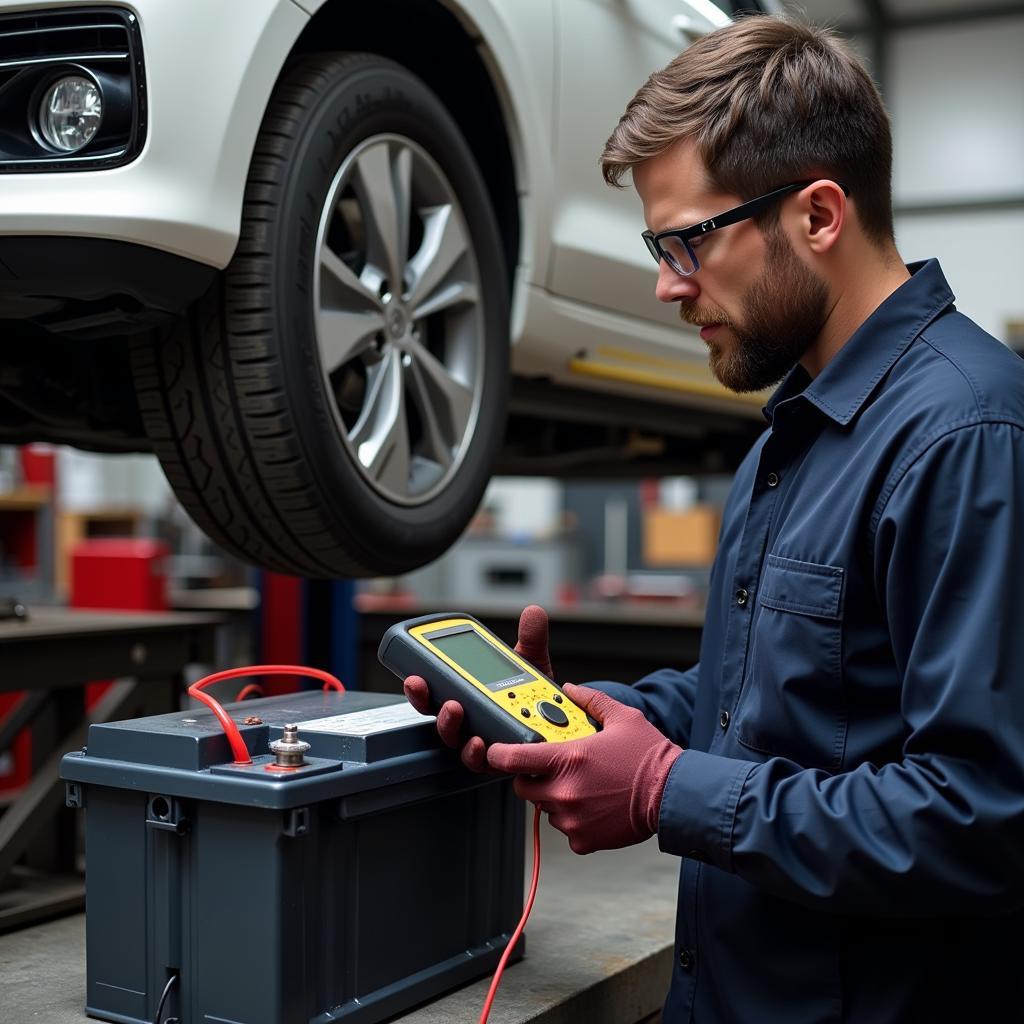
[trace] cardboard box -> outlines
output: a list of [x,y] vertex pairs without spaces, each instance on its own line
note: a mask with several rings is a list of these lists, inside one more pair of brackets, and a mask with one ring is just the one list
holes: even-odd
[[711,505],[697,505],[685,511],[675,511],[655,506],[644,513],[643,554],[646,565],[653,568],[680,567],[684,566],[703,567],[710,566],[715,556],[721,523],[721,509]]

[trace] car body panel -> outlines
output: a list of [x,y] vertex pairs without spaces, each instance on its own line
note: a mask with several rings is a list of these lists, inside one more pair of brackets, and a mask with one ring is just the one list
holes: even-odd
[[647,74],[674,59],[683,43],[671,26],[672,15],[682,10],[680,0],[564,0],[559,5],[559,57],[558,136],[551,266],[546,286],[553,293],[571,300],[657,320],[659,309],[650,297],[651,260],[640,242],[640,206],[632,190],[610,189],[603,181],[598,160],[609,134]]
[[658,271],[639,235],[644,227],[641,203],[632,188],[608,188],[599,169],[599,155],[627,104],[650,73],[668,64],[691,40],[729,20],[709,4],[684,0],[559,0],[558,11],[558,96],[556,108],[556,153],[549,272],[541,291],[533,291],[520,345],[513,352],[513,368],[522,375],[541,373],[559,383],[674,402],[691,401],[759,416],[765,395],[737,396],[718,384],[708,368],[707,351],[696,330],[680,321],[676,305],[657,302],[654,292]]
[[[680,25],[714,27],[705,15],[684,0],[563,0],[559,4],[559,135],[550,274],[546,284],[552,293],[574,301],[678,327],[676,311],[652,300],[655,267],[639,235],[644,227],[641,206],[633,188],[613,189],[605,184],[597,162],[609,135],[647,75],[672,61],[692,37]],[[617,60],[601,59],[615,53]]]
[[518,0],[514,7],[489,0],[442,0],[477,39],[477,51],[487,68],[501,104],[515,166],[519,211],[520,235],[519,259],[514,272],[511,307],[510,338],[514,349],[523,336],[532,286],[544,281],[548,275],[551,253],[552,184],[557,176],[554,158],[556,75],[556,5],[547,0]]
[[542,377],[556,383],[608,394],[644,398],[674,405],[683,404],[733,413],[746,418],[760,419],[768,394],[739,395],[725,389],[712,375],[708,365],[707,350],[697,334],[677,321],[674,326],[647,321],[642,332],[637,330],[636,318],[597,306],[574,302],[535,286],[530,291],[522,342],[512,349],[512,370],[521,377]]

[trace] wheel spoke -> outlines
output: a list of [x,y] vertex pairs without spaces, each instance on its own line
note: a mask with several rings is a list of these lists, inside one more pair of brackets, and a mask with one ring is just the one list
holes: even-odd
[[379,309],[381,304],[378,296],[374,290],[369,286],[325,244],[321,247],[320,258],[321,274],[326,273],[345,289],[359,298],[364,306]]
[[411,197],[412,152],[402,146],[393,155],[391,146],[382,143],[371,147],[359,157],[357,164],[362,194],[365,200],[369,215],[366,221],[370,239],[369,258],[380,265],[387,275],[390,288],[395,295],[403,292],[403,276],[408,249],[408,239]]
[[447,470],[453,460],[453,448],[462,437],[454,438],[450,436],[450,426],[447,422],[447,416],[439,416],[435,395],[419,360],[413,359],[407,371],[407,382],[409,386],[410,398],[419,412],[424,431],[424,454],[432,458],[443,470]]
[[424,298],[422,302],[413,310],[414,319],[421,319],[461,303],[474,304],[478,301],[478,291],[475,285],[468,281],[458,281],[440,288]]
[[451,204],[420,210],[424,218],[424,236],[420,248],[410,261],[408,268],[410,279],[408,304],[415,309],[442,282],[459,259],[467,252],[468,242],[462,229],[460,218]]
[[421,373],[424,392],[428,401],[433,400],[435,417],[442,423],[453,448],[458,446],[463,440],[473,407],[473,393],[471,389],[456,379],[438,359],[420,342],[411,339],[406,342],[406,347]]
[[412,187],[413,155],[411,150],[403,146],[397,152],[392,165],[392,177],[398,226],[397,247],[399,261],[398,270],[399,276],[393,286],[396,294],[401,294],[405,291],[404,278],[409,252],[409,234],[411,226],[412,208]]
[[376,311],[358,312],[344,310],[322,309],[319,315],[317,339],[323,371],[329,375],[369,346],[375,334],[384,329],[385,323],[383,316]]
[[410,469],[410,449],[405,404],[401,355],[395,348],[380,366],[372,384],[361,416],[351,434],[351,440],[360,462],[368,476],[382,486],[403,495],[408,493]]

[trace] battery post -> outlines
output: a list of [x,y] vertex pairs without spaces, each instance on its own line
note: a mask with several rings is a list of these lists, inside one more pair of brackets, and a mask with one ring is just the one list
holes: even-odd
[[292,771],[306,763],[304,755],[310,751],[310,744],[298,738],[298,726],[294,724],[285,724],[281,738],[270,742],[269,747],[271,752],[275,754],[276,758],[275,763],[266,765],[267,771]]

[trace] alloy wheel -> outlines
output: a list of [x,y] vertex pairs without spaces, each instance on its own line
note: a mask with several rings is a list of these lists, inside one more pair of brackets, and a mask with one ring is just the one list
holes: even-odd
[[485,334],[479,268],[459,201],[440,167],[424,149],[408,138],[389,134],[368,137],[346,157],[330,186],[317,233],[314,284],[315,329],[321,369],[329,390],[336,426],[359,472],[381,497],[402,505],[424,504],[449,484],[474,436],[481,398]]

